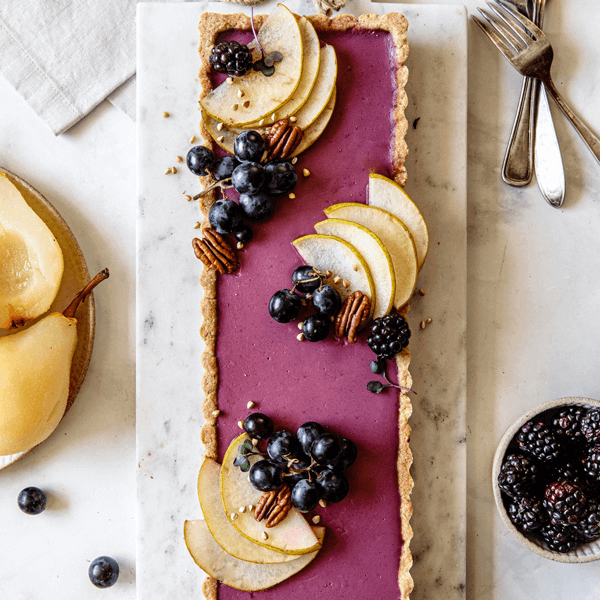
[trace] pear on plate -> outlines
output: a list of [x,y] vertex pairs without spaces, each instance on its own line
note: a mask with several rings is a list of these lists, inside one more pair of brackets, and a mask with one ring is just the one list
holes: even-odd
[[62,251],[52,232],[29,206],[15,185],[4,175],[0,173],[0,328],[14,328],[22,325],[47,311],[54,300],[59,289],[64,269],[64,263]]
[[211,534],[205,520],[185,521],[184,528],[184,538],[189,552],[196,563],[203,571],[216,580],[233,588],[249,592],[267,589],[287,580],[308,565],[316,556],[321,548],[325,534],[325,527],[314,527],[319,543],[315,551],[305,554],[290,561],[277,564],[259,564],[238,559],[224,551],[214,539]]
[[64,415],[68,399],[71,364],[77,341],[77,323],[75,313],[80,303],[98,284],[110,275],[106,268],[90,281],[74,299],[64,313],[52,313],[26,329],[0,339],[0,455],[10,455],[29,450],[47,438],[58,425]]

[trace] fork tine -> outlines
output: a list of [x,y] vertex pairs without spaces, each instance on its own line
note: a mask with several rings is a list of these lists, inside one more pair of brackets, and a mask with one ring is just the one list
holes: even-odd
[[[495,0],[496,4],[498,4],[498,8],[505,13],[507,17],[511,17],[517,21],[518,21],[523,31],[533,39],[536,40],[541,39],[545,39],[545,36],[541,29],[535,25],[532,21],[528,19],[517,11],[505,0]],[[517,24],[513,24],[514,27]]]
[[508,26],[509,30],[506,31],[507,36],[511,35],[515,40],[519,49],[525,49],[532,39],[527,34],[521,27],[520,24],[515,21],[501,12],[501,7],[497,7],[488,0],[485,2],[497,17],[494,17],[495,24],[504,31]]
[[478,8],[478,9],[481,14],[492,27],[507,40],[517,54],[525,49],[527,47],[520,38],[515,37],[514,33],[506,23],[505,21],[494,15],[484,9]]
[[489,25],[474,15],[470,16],[507,59],[512,62],[515,56],[515,51],[508,45],[506,40],[501,38],[499,34],[493,25]]

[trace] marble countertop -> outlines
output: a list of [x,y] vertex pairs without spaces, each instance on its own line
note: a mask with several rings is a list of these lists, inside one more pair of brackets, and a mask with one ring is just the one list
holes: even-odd
[[[567,597],[588,600],[600,597],[600,563],[566,565],[549,562],[525,550],[504,528],[496,512],[491,489],[491,465],[495,447],[506,428],[525,411],[547,400],[564,396],[600,397],[599,354],[600,249],[599,166],[561,115],[552,107],[565,163],[568,196],[561,211],[548,208],[534,184],[522,189],[509,188],[500,181],[500,167],[520,88],[520,78],[471,22],[468,27],[469,61],[468,198],[468,354],[467,599],[517,600]],[[69,132],[56,138],[0,76],[0,164],[30,182],[54,204],[76,234],[92,272],[109,265],[112,279],[96,292],[97,322],[96,344],[90,370],[77,401],[54,435],[24,459],[0,473],[0,512],[3,516],[3,543],[0,552],[0,585],[3,597],[19,600],[90,598],[97,593],[86,578],[89,561],[104,553],[118,558],[123,571],[118,585],[105,593],[116,599],[133,600],[135,593],[135,124],[105,102]],[[600,92],[600,52],[596,31],[600,8],[595,0],[553,0],[548,6],[545,28],[555,49],[554,79],[562,94],[595,131],[600,133],[600,115],[596,109]],[[19,490],[32,484],[49,490],[49,507],[45,514],[35,519],[21,514],[15,505]],[[412,598],[425,600],[417,582]],[[477,1],[467,0],[468,13],[476,11]],[[451,598],[464,596],[459,589]]]

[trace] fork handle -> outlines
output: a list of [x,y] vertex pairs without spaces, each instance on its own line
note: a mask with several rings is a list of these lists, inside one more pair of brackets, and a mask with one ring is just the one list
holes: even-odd
[[592,132],[589,128],[570,108],[561,97],[552,80],[548,79],[543,81],[548,91],[556,102],[561,110],[570,121],[596,158],[600,163],[600,138]]
[[524,77],[518,106],[502,166],[502,178],[506,184],[519,187],[527,185],[532,179],[533,152],[532,135],[534,124],[533,102],[532,102],[534,82],[530,77]]

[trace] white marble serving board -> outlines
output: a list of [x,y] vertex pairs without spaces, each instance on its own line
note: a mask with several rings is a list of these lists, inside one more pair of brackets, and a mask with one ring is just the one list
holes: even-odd
[[[137,393],[138,511],[137,590],[139,600],[201,597],[202,575],[189,556],[183,540],[183,521],[201,516],[195,487],[201,460],[201,405],[200,266],[192,251],[193,226],[201,217],[197,204],[184,201],[183,194],[199,192],[198,180],[176,161],[177,154],[184,157],[191,146],[190,138],[198,133],[198,20],[203,11],[235,12],[245,9],[237,5],[196,3],[141,3],[138,7],[138,136]],[[411,371],[417,393],[411,420],[414,488],[413,542],[415,591],[412,600],[463,598],[465,594],[466,494],[466,203],[467,29],[466,10],[461,6],[379,4],[353,0],[349,5],[352,13],[399,11],[409,20],[408,146],[408,191],[421,208],[429,224],[432,247],[417,284],[426,292],[412,301]],[[293,11],[306,14],[314,12],[312,3],[297,1],[286,2]],[[434,320],[423,331],[417,324],[429,316]],[[256,12],[267,12],[276,5],[272,2],[260,6]],[[164,175],[165,168],[177,166],[178,174]]]

